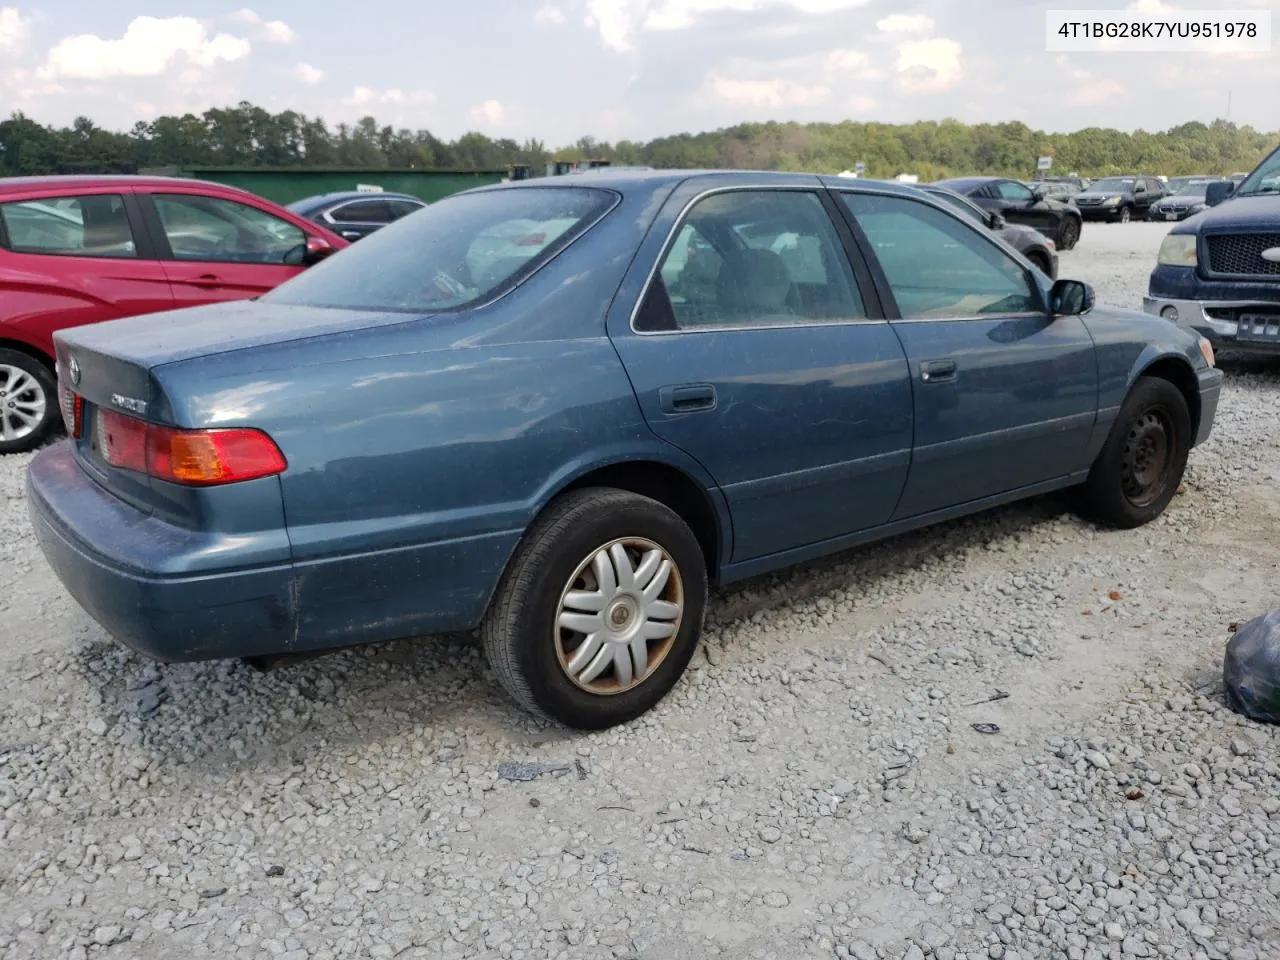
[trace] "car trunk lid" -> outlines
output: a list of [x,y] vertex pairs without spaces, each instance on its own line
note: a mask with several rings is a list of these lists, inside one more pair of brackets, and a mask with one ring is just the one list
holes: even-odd
[[199,428],[209,425],[177,422],[174,406],[155,371],[162,366],[181,361],[320,336],[338,334],[417,319],[405,315],[233,302],[71,328],[54,335],[62,407],[77,457],[87,473],[108,490],[148,514],[163,512],[179,522],[194,522],[197,511],[183,491],[142,471],[113,465],[106,453],[110,421],[119,414],[162,427]]

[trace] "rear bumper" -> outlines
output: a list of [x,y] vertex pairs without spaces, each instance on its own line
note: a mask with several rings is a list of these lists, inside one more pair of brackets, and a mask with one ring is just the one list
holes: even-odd
[[[1267,354],[1280,354],[1280,334],[1273,339],[1242,340],[1238,336],[1238,322],[1223,317],[1234,315],[1238,311],[1256,310],[1260,314],[1269,315],[1276,314],[1280,324],[1280,306],[1274,301],[1251,300],[1205,301],[1146,295],[1143,300],[1143,310],[1151,315],[1161,316],[1202,335],[1217,347]],[[1176,319],[1165,315],[1171,309],[1176,312]]]
[[[28,511],[38,543],[53,570],[76,601],[117,640],[147,656],[163,662],[238,657],[291,651],[297,644],[292,567],[286,564],[180,575],[162,575],[121,557],[144,557],[162,550],[167,563],[187,552],[193,559],[208,552],[211,538],[150,518],[104,491],[81,470],[66,442],[43,451],[31,462],[27,478]],[[111,558],[76,535],[75,530],[93,530],[116,554]],[[225,567],[235,567],[234,544],[223,544]]]

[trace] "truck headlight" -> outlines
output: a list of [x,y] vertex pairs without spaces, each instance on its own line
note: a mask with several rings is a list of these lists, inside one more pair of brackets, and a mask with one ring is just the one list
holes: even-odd
[[1165,237],[1160,246],[1157,258],[1158,264],[1191,267],[1197,266],[1197,251],[1196,234],[1170,234]]

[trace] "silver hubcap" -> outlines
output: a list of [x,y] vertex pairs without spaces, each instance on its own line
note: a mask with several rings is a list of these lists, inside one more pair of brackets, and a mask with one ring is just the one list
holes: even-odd
[[44,389],[39,381],[25,371],[15,366],[0,364],[0,441],[16,441],[27,437],[39,427],[45,417],[47,400]]
[[644,538],[624,538],[601,546],[579,565],[562,594],[557,614],[556,649],[561,668],[572,682],[586,692],[609,696],[635,688],[654,673],[669,653],[680,628],[684,604],[683,584],[677,567],[665,549]]

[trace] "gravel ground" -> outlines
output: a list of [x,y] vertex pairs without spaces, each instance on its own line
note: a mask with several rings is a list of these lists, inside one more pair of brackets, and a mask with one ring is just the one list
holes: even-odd
[[[0,954],[9,960],[103,957],[707,958],[1010,959],[1147,957],[1252,960],[1280,957],[1280,734],[1227,712],[1218,679],[1228,625],[1275,605],[1280,546],[1280,363],[1224,359],[1229,378],[1213,439],[1193,454],[1185,488],[1162,521],[1130,533],[1105,532],[1075,519],[1055,497],[1000,510],[719,592],[695,669],[659,709],[628,728],[581,737],[531,721],[500,697],[471,639],[403,643],[332,656],[262,675],[239,663],[156,666],[116,646],[63,595],[30,537],[22,496],[23,457],[0,461]],[[1062,274],[1092,281],[1104,301],[1138,305],[1164,226],[1087,226],[1079,249],[1062,256]]]

